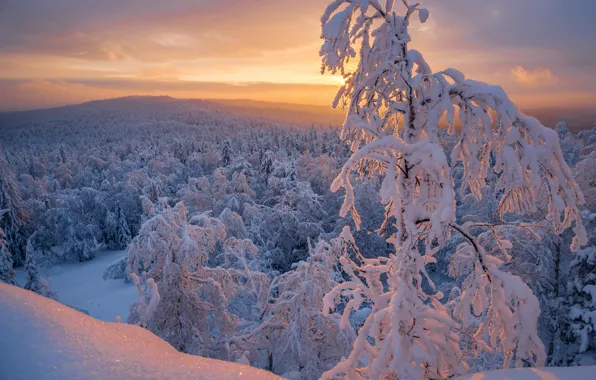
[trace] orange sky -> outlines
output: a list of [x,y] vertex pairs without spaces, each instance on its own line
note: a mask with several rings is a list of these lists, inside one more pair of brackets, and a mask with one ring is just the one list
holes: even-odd
[[[312,104],[330,104],[341,78],[319,75],[320,16],[328,0],[172,0],[167,2],[155,0],[102,1],[80,0],[3,0],[0,7],[0,109],[21,109],[52,106],[126,95],[168,95],[176,97],[239,98]],[[413,46],[422,52],[435,70],[451,67],[459,68],[470,78],[500,84],[524,107],[593,105],[596,92],[595,53],[586,47],[593,39],[592,26],[580,27],[582,14],[559,18],[560,28],[575,42],[587,33],[592,36],[575,50],[564,39],[559,42],[560,30],[553,30],[552,17],[560,14],[555,0],[525,0],[541,6],[530,21],[517,17],[522,12],[513,0],[504,0],[493,6],[468,0],[452,0],[453,7],[445,6],[446,1],[430,0],[424,3],[432,12],[428,24],[412,26]]]

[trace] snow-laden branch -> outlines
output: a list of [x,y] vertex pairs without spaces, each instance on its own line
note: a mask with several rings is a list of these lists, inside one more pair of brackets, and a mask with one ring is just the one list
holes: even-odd
[[[424,23],[430,14],[418,3],[368,0],[336,0],[331,2],[322,17],[322,72],[341,73],[345,81],[333,104],[347,110],[342,136],[349,144],[353,153],[332,185],[332,190],[346,189],[341,215],[351,214],[358,229],[361,222],[356,206],[351,176],[372,171],[383,177],[380,198],[386,209],[385,225],[391,222],[396,232],[386,240],[396,248],[387,259],[368,260],[358,256],[358,263],[345,256],[339,260],[349,279],[325,296],[325,310],[330,311],[342,296],[349,298],[342,321],[365,301],[372,305],[372,311],[360,331],[351,355],[323,376],[329,379],[342,375],[349,379],[394,377],[403,378],[443,378],[467,371],[458,340],[462,331],[471,331],[474,350],[488,350],[488,346],[503,354],[505,366],[527,363],[539,365],[544,361],[544,348],[536,334],[536,322],[540,311],[537,299],[520,279],[500,270],[501,260],[487,252],[467,227],[457,225],[452,168],[460,161],[464,166],[462,191],[469,190],[477,199],[481,198],[491,170],[497,175],[497,189],[503,194],[496,209],[499,217],[509,213],[528,213],[536,209],[542,191],[548,200],[547,218],[558,234],[573,226],[575,234],[571,249],[577,250],[588,241],[577,207],[585,201],[562,154],[557,134],[521,112],[501,88],[471,80],[455,69],[433,72],[420,51],[410,49],[408,28],[414,14]],[[428,295],[423,283],[435,286],[426,271],[426,264],[436,262],[434,255],[445,243],[453,231],[460,233],[468,240],[457,249],[453,272],[467,275],[457,309],[452,317],[441,305],[442,294]],[[449,158],[437,142],[442,122],[458,140]],[[512,243],[497,238],[500,249],[509,255]],[[341,235],[352,249],[356,247],[348,230]]]

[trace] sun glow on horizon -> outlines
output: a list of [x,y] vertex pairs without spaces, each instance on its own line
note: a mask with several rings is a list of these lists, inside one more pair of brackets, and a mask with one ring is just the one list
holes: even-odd
[[[157,94],[175,96],[236,98],[246,97],[304,104],[331,104],[338,88],[346,83],[341,75],[320,74],[320,17],[325,2],[275,1],[241,2],[237,0],[166,3],[148,0],[143,5],[112,3],[104,5],[92,13],[81,2],[56,1],[43,3],[43,12],[10,0],[0,14],[0,25],[6,26],[0,42],[0,108],[31,108],[68,103],[119,95]],[[546,48],[519,29],[529,20],[510,26],[506,32],[493,33],[498,24],[515,16],[507,7],[487,9],[483,6],[463,8],[456,4],[446,7],[435,0],[425,0],[432,14],[427,24],[413,25],[411,48],[419,50],[435,71],[453,67],[465,73],[467,78],[500,85],[515,99],[520,99],[523,107],[546,107],[563,102],[565,106],[592,105],[596,96],[596,72],[589,64],[594,58],[591,52],[566,52],[553,61],[551,44]],[[532,24],[545,33],[552,30],[535,19]],[[348,71],[354,71],[358,61],[357,53],[347,66]],[[590,35],[575,30],[574,38]],[[578,61],[574,70],[568,56]],[[510,36],[520,36],[519,42]]]

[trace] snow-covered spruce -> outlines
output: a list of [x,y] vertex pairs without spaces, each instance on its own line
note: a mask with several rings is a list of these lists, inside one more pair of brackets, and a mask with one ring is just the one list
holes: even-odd
[[[467,372],[461,349],[463,336],[468,338],[473,353],[492,350],[503,354],[503,366],[543,365],[546,351],[537,335],[537,320],[540,313],[539,302],[522,280],[500,269],[501,260],[490,254],[479,243],[473,229],[487,227],[477,223],[457,224],[452,166],[461,161],[464,168],[463,183],[477,199],[481,197],[491,165],[491,156],[495,159],[494,171],[498,174],[497,189],[503,193],[497,208],[498,216],[516,212],[532,212],[541,191],[548,193],[548,211],[546,217],[558,234],[573,226],[575,236],[571,245],[575,251],[588,242],[578,208],[584,199],[563,156],[556,131],[544,127],[535,119],[521,113],[501,88],[470,80],[453,68],[434,73],[419,51],[410,49],[409,23],[416,14],[423,23],[430,13],[418,3],[370,0],[333,0],[322,15],[322,72],[341,73],[346,81],[332,104],[346,106],[347,114],[342,136],[349,144],[353,153],[332,185],[332,190],[346,189],[341,215],[350,213],[358,229],[361,221],[354,203],[354,190],[351,181],[352,172],[378,171],[384,174],[380,197],[386,208],[386,222],[395,224],[396,232],[386,240],[396,248],[390,256],[372,259],[342,257],[341,264],[351,279],[339,285],[329,294],[325,306],[328,311],[341,295],[351,297],[344,314],[358,309],[364,299],[372,303],[372,311],[360,330],[350,355],[322,377],[329,379],[342,376],[348,379],[398,377],[402,379],[443,378]],[[435,288],[425,268],[454,231],[468,240],[459,246],[454,257],[457,266],[468,269],[455,312],[450,316],[441,303],[442,293],[427,294],[426,287]],[[450,134],[455,134],[455,114],[462,126],[449,160],[438,143],[439,121],[446,115]],[[346,64],[358,54],[358,64],[353,72],[348,72]],[[348,229],[342,235],[347,244],[356,245]],[[498,240],[501,251],[511,250],[510,241]],[[386,275],[388,288],[382,287]]]
[[51,287],[47,278],[41,276],[38,269],[36,259],[36,253],[29,241],[26,250],[26,259],[25,263],[26,281],[24,288],[46,297],[58,300],[56,292]]
[[[9,249],[9,245],[6,239],[6,235],[2,227],[0,225],[0,281],[12,285],[16,285],[15,272],[13,266],[13,255]],[[0,221],[7,212],[7,210],[0,210]]]
[[571,306],[570,311],[570,334],[578,346],[577,353],[582,354],[591,351],[592,355],[596,355],[596,247],[593,246],[579,252],[571,264],[569,288],[570,302]]
[[7,249],[12,255],[12,260],[18,265],[22,265],[25,260],[26,239],[24,235],[27,215],[19,189],[18,183],[15,177],[15,173],[13,167],[6,161],[4,149],[0,146],[0,210],[2,210],[2,216],[0,219],[0,229],[4,230],[3,237]]

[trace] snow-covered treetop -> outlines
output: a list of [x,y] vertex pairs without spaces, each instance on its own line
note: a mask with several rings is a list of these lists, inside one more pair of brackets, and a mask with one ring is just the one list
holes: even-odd
[[[504,193],[499,205],[499,214],[519,211],[528,212],[535,209],[538,191],[545,190],[549,195],[548,218],[560,233],[575,222],[574,250],[585,244],[586,238],[577,207],[583,202],[583,197],[563,157],[556,132],[541,125],[539,121],[520,112],[500,87],[466,79],[462,73],[454,69],[433,72],[421,53],[407,47],[411,39],[407,29],[411,19],[416,14],[423,23],[430,17],[428,10],[408,0],[397,1],[361,0],[333,0],[322,16],[322,72],[341,73],[346,82],[338,93],[333,105],[348,107],[342,136],[349,141],[354,154],[334,183],[333,189],[346,188],[347,194],[342,213],[353,210],[353,196],[349,176],[352,171],[360,169],[364,161],[387,174],[385,190],[395,184],[395,172],[413,170],[416,177],[427,179],[416,194],[416,204],[428,206],[419,209],[418,219],[432,219],[434,228],[446,229],[454,214],[450,168],[462,160],[464,167],[464,183],[476,197],[480,198],[490,167],[490,156],[496,157],[495,171],[500,174],[498,189]],[[451,153],[451,160],[444,156],[437,142],[440,120],[445,116],[451,135],[456,133],[456,115],[460,125],[458,143]],[[385,204],[396,201],[387,191],[384,196]],[[352,73],[349,69],[349,61],[356,58],[358,62]]]

